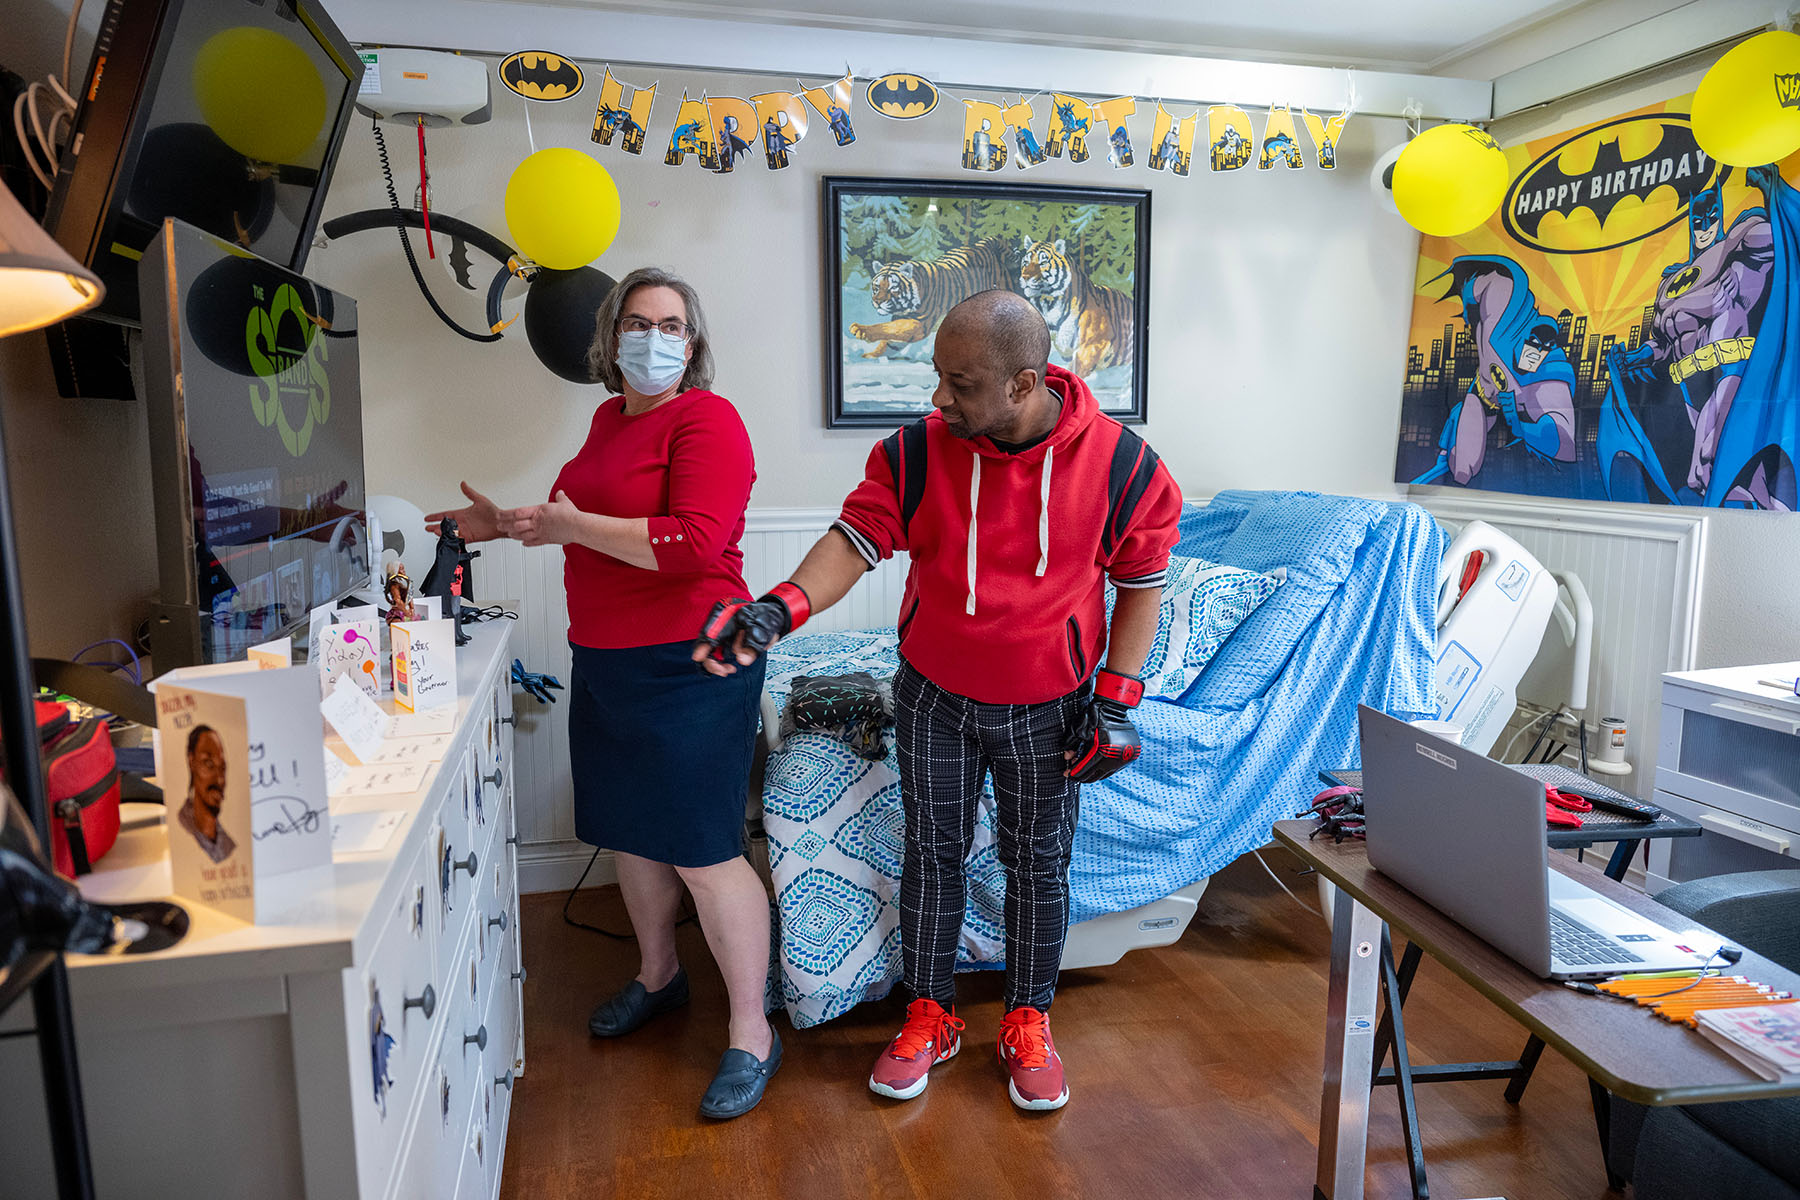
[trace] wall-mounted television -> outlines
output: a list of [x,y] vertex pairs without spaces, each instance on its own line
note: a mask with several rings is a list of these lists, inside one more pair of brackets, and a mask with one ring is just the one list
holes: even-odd
[[78,99],[79,107],[47,211],[45,227],[72,256],[92,269],[107,287],[106,298],[92,316],[126,323],[137,322],[137,262],[167,217],[175,217],[295,271],[302,270],[363,73],[363,63],[316,0],[110,0]]
[[356,306],[352,299],[190,225],[169,219],[144,253],[139,281],[144,331],[145,386],[162,599],[152,626],[152,652],[157,670],[239,658],[247,647],[302,630],[311,610],[370,582]]

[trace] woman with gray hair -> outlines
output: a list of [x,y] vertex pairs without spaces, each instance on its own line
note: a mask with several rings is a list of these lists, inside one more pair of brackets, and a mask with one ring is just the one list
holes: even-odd
[[781,1059],[781,1044],[762,1007],[770,952],[769,909],[762,883],[744,855],[741,837],[762,680],[762,666],[724,679],[698,672],[690,657],[694,635],[719,595],[748,596],[739,546],[755,472],[749,436],[734,406],[710,389],[713,367],[705,319],[693,287],[667,271],[640,268],[621,279],[597,313],[588,367],[614,395],[595,411],[587,441],[556,477],[549,502],[505,511],[464,483],[469,507],[428,517],[454,516],[468,541],[507,536],[528,545],[563,545],[573,667],[569,733],[576,831],[581,840],[611,849],[641,958],[638,976],[595,1009],[588,1024],[594,1036],[619,1037],[689,1000],[688,979],[677,958],[674,931],[684,886],[692,894],[707,941],[724,977],[730,1001],[729,1045],[701,1102],[701,1114],[719,1119],[739,1116],[756,1106]]

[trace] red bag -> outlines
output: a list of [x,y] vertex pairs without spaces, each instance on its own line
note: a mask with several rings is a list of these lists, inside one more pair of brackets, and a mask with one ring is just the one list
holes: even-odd
[[57,872],[71,878],[88,873],[116,841],[120,828],[120,778],[107,724],[101,719],[74,720],[66,705],[39,699],[36,703],[42,765],[51,826],[53,861]]

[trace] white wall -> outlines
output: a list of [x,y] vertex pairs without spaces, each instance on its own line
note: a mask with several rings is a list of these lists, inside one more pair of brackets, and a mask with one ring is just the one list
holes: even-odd
[[[1365,181],[1372,158],[1402,135],[1399,122],[1356,118],[1341,144],[1339,170],[1170,177],[1142,168],[1112,171],[1101,158],[1003,175],[1037,182],[1149,188],[1153,196],[1148,436],[1189,493],[1239,486],[1306,486],[1354,492],[1389,488],[1415,239],[1399,220],[1376,212]],[[947,101],[925,120],[895,123],[854,106],[858,142],[838,150],[819,129],[801,144],[793,167],[772,174],[755,158],[727,177],[663,165],[659,156],[682,88],[743,96],[794,81],[638,67],[621,73],[633,81],[663,80],[644,157],[589,146],[592,98],[532,109],[536,143],[592,148],[620,186],[625,216],[618,240],[597,264],[615,277],[640,264],[668,265],[699,288],[717,340],[718,390],[735,401],[749,425],[759,463],[755,507],[834,505],[858,478],[875,432],[824,430],[821,174],[960,179],[960,106]],[[370,490],[399,492],[426,507],[454,500],[456,480],[465,476],[515,504],[540,495],[583,437],[598,390],[563,382],[540,368],[518,330],[498,347],[466,342],[439,325],[415,290],[390,230],[357,234],[316,252],[308,271],[360,301]],[[529,151],[520,100],[501,91],[492,124],[428,133],[436,208],[453,214],[469,203],[498,201],[512,167]],[[328,202],[327,216],[386,204],[367,121],[354,124]],[[416,150],[408,130],[389,136],[404,203],[417,179]],[[1140,164],[1147,155],[1149,118],[1133,118]],[[426,262],[434,287],[449,278]],[[457,309],[473,323],[478,305]]]

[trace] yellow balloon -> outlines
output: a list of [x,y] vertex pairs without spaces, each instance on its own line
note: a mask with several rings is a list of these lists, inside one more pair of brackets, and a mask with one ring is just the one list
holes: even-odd
[[540,266],[560,271],[587,265],[604,252],[616,235],[620,222],[620,193],[605,168],[589,155],[573,148],[550,147],[530,155],[514,170],[504,193],[505,218],[516,248]]
[[1467,124],[1443,124],[1424,131],[1407,145],[1393,167],[1392,196],[1401,217],[1423,233],[1439,236],[1456,236],[1483,224],[1500,206],[1508,183],[1508,169],[1504,153],[1487,133]]
[[1771,30],[1751,38],[1730,50],[1707,72],[1693,96],[1691,126],[1700,147],[1716,160],[1742,169],[1780,161],[1800,147],[1800,33]]
[[252,26],[229,28],[211,36],[196,53],[193,77],[196,99],[204,121],[229,147],[251,159],[276,164],[300,164],[319,135],[326,118],[327,99],[323,78],[303,48],[276,32]]

